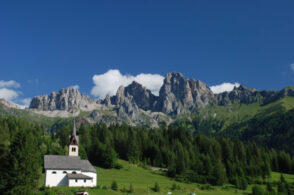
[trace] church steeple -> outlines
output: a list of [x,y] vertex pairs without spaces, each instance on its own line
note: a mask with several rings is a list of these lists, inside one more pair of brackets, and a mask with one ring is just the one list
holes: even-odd
[[76,124],[74,119],[74,122],[72,134],[70,137],[69,142],[69,156],[78,156],[78,148],[79,150],[78,145],[79,138],[76,134]]
[[74,122],[73,129],[72,136],[76,136],[76,125],[75,120],[74,118]]

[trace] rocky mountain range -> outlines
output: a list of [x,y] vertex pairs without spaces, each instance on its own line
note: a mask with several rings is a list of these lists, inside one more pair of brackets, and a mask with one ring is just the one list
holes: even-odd
[[98,122],[102,121],[108,123],[120,123],[125,122],[129,124],[150,124],[156,127],[159,122],[164,122],[169,123],[177,116],[183,114],[187,114],[195,112],[199,109],[204,108],[208,105],[215,105],[224,106],[234,104],[248,104],[256,102],[262,104],[266,104],[286,96],[294,96],[294,92],[293,88],[289,87],[279,91],[260,91],[253,89],[249,89],[242,85],[236,87],[231,91],[218,94],[214,94],[208,86],[203,81],[185,78],[181,73],[168,73],[161,88],[158,96],[153,95],[150,90],[135,81],[126,87],[122,86],[118,89],[116,95],[112,96],[107,96],[102,100],[96,100],[82,94],[76,89],[62,89],[58,92],[53,92],[49,95],[36,96],[32,100],[29,109],[39,114],[51,117],[67,117],[80,115],[82,113],[91,113],[85,115],[89,122]]

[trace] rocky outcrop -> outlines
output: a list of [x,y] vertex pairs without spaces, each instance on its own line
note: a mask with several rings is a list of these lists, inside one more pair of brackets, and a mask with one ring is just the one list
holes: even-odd
[[290,96],[294,97],[294,89],[290,87],[285,88],[280,91],[259,91],[255,89],[246,88],[244,85],[240,85],[239,87],[235,87],[231,92],[226,92],[219,94],[215,95],[217,104],[220,105],[230,105],[236,103],[241,104],[239,103],[245,104],[249,104],[257,102],[261,104],[265,105],[272,102],[284,97],[289,96]]
[[122,86],[118,89],[116,95],[112,96],[107,95],[104,100],[95,100],[87,96],[82,95],[77,89],[62,89],[58,92],[54,92],[49,95],[37,96],[32,99],[30,107],[35,113],[45,115],[51,117],[63,117],[78,116],[81,111],[90,111],[86,119],[92,122],[104,122],[109,124],[122,123],[124,122],[133,125],[137,124],[155,126],[159,123],[168,123],[177,117],[177,115],[197,112],[200,108],[204,108],[208,105],[218,105],[222,106],[234,104],[248,104],[257,102],[261,104],[266,104],[274,101],[286,96],[294,96],[294,87],[288,87],[280,91],[275,92],[271,91],[260,91],[248,88],[242,85],[236,87],[230,92],[225,92],[218,94],[214,94],[206,84],[199,80],[185,78],[181,73],[168,73],[161,88],[158,96],[153,95],[150,90],[135,81],[126,87]]
[[224,92],[216,95],[216,98],[218,105],[228,105],[236,103],[241,103],[248,104],[252,103],[257,102],[261,103],[264,99],[264,96],[258,91],[254,89],[249,89],[242,85],[238,86],[240,87],[236,87],[230,92]]
[[196,81],[193,79],[189,79],[185,78],[181,73],[168,73],[164,79],[164,83],[160,90],[158,103],[156,109],[161,112],[169,114],[178,114],[187,113],[192,111],[199,107],[203,107],[210,103],[213,103],[214,99],[214,95],[210,89],[207,85],[200,81]]
[[157,101],[158,101],[158,97],[152,94],[150,90],[138,83],[134,81],[131,84],[125,88],[125,95],[127,95],[132,96],[134,101],[138,106],[140,108],[144,110],[153,110],[156,105]]
[[96,101],[87,96],[82,95],[77,89],[72,89],[64,88],[57,92],[53,92],[49,95],[37,96],[33,98],[30,104],[29,108],[31,109],[35,109],[45,111],[51,111],[58,110],[71,111],[75,109],[86,110],[91,110],[96,109],[97,105]]

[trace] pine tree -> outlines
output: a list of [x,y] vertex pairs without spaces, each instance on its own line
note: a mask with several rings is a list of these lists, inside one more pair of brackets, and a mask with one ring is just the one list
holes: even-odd
[[10,146],[10,152],[7,159],[9,166],[6,167],[5,176],[7,180],[6,190],[7,194],[30,194],[37,185],[38,180],[39,176],[40,167],[39,160],[40,158],[36,139],[32,133],[28,130],[21,130],[16,134],[15,138]]

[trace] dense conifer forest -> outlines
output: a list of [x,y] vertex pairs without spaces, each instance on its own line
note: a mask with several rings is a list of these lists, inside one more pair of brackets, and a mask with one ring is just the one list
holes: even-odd
[[[158,129],[150,129],[146,127],[132,127],[125,124],[121,125],[112,125],[108,127],[104,124],[88,125],[81,124],[78,133],[80,137],[80,156],[84,159],[89,159],[94,165],[106,168],[113,168],[120,169],[121,165],[117,162],[118,158],[123,159],[140,166],[151,166],[167,168],[166,175],[180,181],[187,182],[207,183],[214,185],[220,185],[226,182],[233,184],[238,188],[242,189],[246,189],[248,183],[255,183],[257,178],[266,178],[270,176],[271,171],[276,171],[286,173],[294,173],[294,161],[290,154],[282,150],[277,150],[273,148],[262,147],[255,142],[242,142],[238,137],[230,138],[222,136],[209,137],[192,131],[178,125],[172,125],[168,127],[162,127]],[[68,137],[71,133],[72,129],[72,125],[64,125],[57,131],[53,133],[49,133],[43,128],[38,125],[32,124],[24,120],[12,117],[0,118],[0,173],[0,194],[17,194],[31,192],[37,188],[37,183],[42,171],[44,154],[54,154],[67,155],[68,149]],[[288,120],[292,121],[291,116]]]

